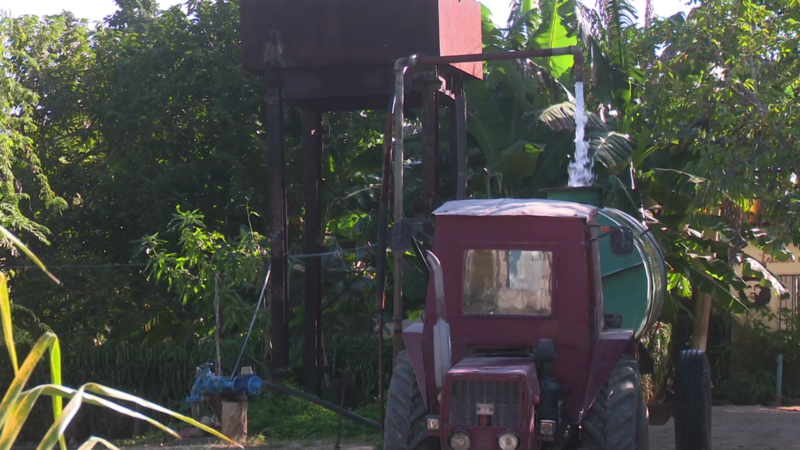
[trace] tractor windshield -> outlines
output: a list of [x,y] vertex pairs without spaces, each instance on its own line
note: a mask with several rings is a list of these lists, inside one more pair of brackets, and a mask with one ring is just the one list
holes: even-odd
[[496,250],[466,250],[464,259],[463,313],[473,315],[512,315],[547,316],[551,314],[552,306],[552,252],[540,251]]

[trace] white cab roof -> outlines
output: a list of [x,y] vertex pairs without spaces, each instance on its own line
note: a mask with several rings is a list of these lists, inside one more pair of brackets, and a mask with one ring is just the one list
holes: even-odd
[[570,202],[541,199],[497,199],[479,200],[474,199],[470,200],[449,201],[433,212],[434,215],[445,216],[524,216],[545,217],[578,218],[588,219],[596,215],[597,209],[593,206]]

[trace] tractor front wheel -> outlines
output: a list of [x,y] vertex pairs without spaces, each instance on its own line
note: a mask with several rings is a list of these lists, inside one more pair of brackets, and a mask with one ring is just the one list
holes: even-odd
[[711,405],[712,401],[711,390],[710,363],[703,350],[685,350],[680,354],[675,373],[674,386],[675,397],[674,404],[675,437],[677,450],[711,450]]
[[427,412],[407,350],[398,354],[396,364],[389,387],[389,391],[384,428],[384,450],[439,450],[440,445],[438,439],[427,436],[426,416]]
[[581,422],[581,449],[586,450],[647,450],[649,446],[648,437],[647,413],[640,382],[639,364],[635,359],[623,356],[617,363],[593,405]]

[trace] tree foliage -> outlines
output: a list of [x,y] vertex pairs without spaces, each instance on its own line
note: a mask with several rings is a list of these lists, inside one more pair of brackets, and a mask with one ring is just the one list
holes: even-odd
[[[241,69],[237,2],[190,1],[162,12],[149,0],[119,0],[120,11],[93,29],[70,14],[2,19],[3,47],[0,63],[7,74],[1,89],[0,221],[44,239],[49,228],[54,245],[32,244],[65,283],[54,287],[37,274],[18,268],[16,288],[31,314],[78,345],[114,341],[205,339],[213,329],[213,280],[220,276],[228,332],[238,334],[246,327],[265,268],[260,256],[269,236],[265,152],[266,135],[262,117],[263,82]],[[585,49],[590,151],[596,162],[596,181],[608,188],[608,202],[647,221],[664,248],[670,269],[671,315],[697,292],[713,293],[720,307],[739,312],[744,306],[728,292],[743,282],[730,268],[747,242],[780,255],[786,242],[798,242],[797,181],[798,9],[792,1],[708,0],[685,16],[651,20],[648,29],[638,27],[635,12],[627,1],[603,1],[599,8],[574,0],[522,0],[514,4],[507,28],[497,28],[484,8],[483,35],[485,52],[578,45]],[[574,68],[570,57],[485,64],[486,81],[468,83],[469,193],[472,197],[538,197],[543,188],[564,186],[574,149]],[[374,253],[364,248],[376,240],[383,112],[327,112],[322,191],[326,245],[333,249],[360,249],[330,255],[325,261],[325,334],[372,333]],[[290,254],[302,254],[303,223],[299,110],[286,112]],[[420,149],[417,118],[410,114],[406,198],[419,198]],[[418,310],[425,293],[420,261],[409,256],[404,290],[409,311]],[[293,336],[299,337],[303,262],[299,256],[292,261],[290,279]],[[40,323],[20,317],[17,324],[37,335]],[[448,198],[448,173],[441,173],[441,198]],[[719,242],[703,237],[705,229],[720,232]],[[443,163],[453,153],[443,141]],[[143,236],[151,252],[141,252]]]

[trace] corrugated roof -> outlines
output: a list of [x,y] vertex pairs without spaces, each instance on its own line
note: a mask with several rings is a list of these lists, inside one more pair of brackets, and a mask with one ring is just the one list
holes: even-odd
[[540,199],[499,199],[477,200],[473,199],[448,202],[433,212],[434,215],[453,216],[531,216],[546,217],[579,218],[588,219],[597,213],[597,209],[593,206],[569,202]]

